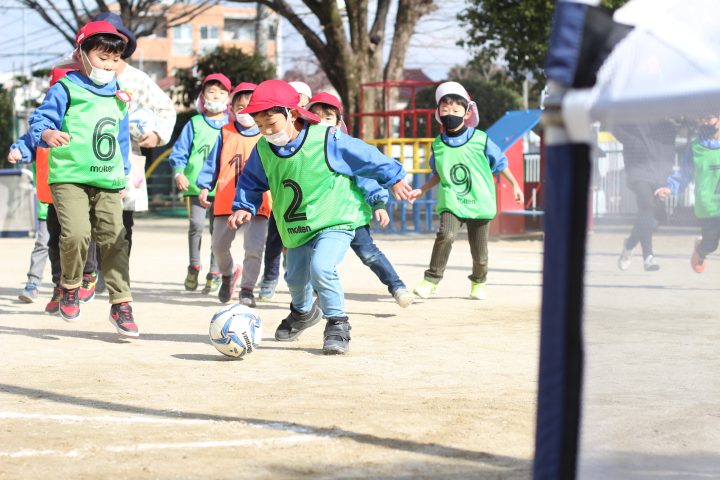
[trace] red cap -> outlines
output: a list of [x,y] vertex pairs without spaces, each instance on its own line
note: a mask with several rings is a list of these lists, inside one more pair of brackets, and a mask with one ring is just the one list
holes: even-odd
[[216,81],[220,83],[229,93],[232,89],[231,81],[224,74],[220,73],[213,73],[206,76],[202,83],[203,87],[207,82],[212,81]]
[[240,92],[250,92],[254,91],[257,87],[257,85],[253,83],[247,82],[241,82],[233,89],[230,95],[231,98],[236,94]]
[[294,109],[299,113],[300,117],[311,123],[316,124],[320,122],[320,118],[307,110],[298,106],[300,95],[295,89],[286,82],[281,80],[269,80],[261,83],[257,86],[247,107],[240,112],[250,114],[257,113],[275,107],[282,107],[290,109]]
[[117,30],[112,24],[106,21],[94,21],[88,23],[81,27],[77,34],[75,39],[77,46],[81,46],[86,39],[99,34],[109,34],[117,36],[127,43],[128,38]]
[[77,70],[77,68],[56,68],[51,69],[50,78],[50,86],[52,86],[67,75],[69,72]]
[[329,93],[325,92],[320,92],[312,97],[309,102],[306,106],[307,109],[311,109],[312,106],[316,104],[324,104],[329,105],[338,109],[341,116],[343,113],[343,107],[341,101],[335,96]]

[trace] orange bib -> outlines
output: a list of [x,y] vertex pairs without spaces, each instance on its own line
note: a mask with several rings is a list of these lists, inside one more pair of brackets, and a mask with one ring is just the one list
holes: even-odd
[[35,178],[37,197],[40,202],[51,204],[52,203],[52,199],[48,183],[48,177],[49,169],[48,165],[49,149],[38,147],[36,150],[36,167]]
[[[216,216],[232,214],[232,205],[236,195],[236,189],[239,177],[242,173],[244,166],[259,138],[260,134],[250,137],[243,136],[232,122],[222,128],[222,148],[219,160],[220,164],[213,210]],[[264,192],[262,206],[257,210],[257,215],[269,218],[271,211],[271,203],[269,192]]]

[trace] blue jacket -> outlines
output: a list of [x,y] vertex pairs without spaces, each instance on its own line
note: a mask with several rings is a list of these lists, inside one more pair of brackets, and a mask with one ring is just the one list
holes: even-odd
[[[184,126],[174,145],[168,160],[175,173],[182,172],[186,167],[192,148],[194,137],[192,121],[188,121]],[[213,120],[207,117],[204,113],[203,117],[208,124],[219,130],[228,123],[228,119],[227,115],[222,119]],[[214,158],[212,151],[210,157]],[[221,137],[220,131],[218,134]]]
[[[692,147],[692,142],[682,155],[679,168],[677,171],[667,178],[667,185],[675,195],[683,191],[686,187],[694,178],[694,161]],[[720,140],[716,139],[700,139],[700,144],[707,148],[715,150],[720,148]]]
[[[221,134],[202,167],[195,184],[200,188],[211,190],[215,187],[220,171],[220,158],[223,146],[223,138]],[[249,128],[244,127],[235,121],[234,124],[240,134],[244,136],[251,137],[257,135],[259,132],[258,126],[254,126]]]
[[[404,178],[406,173],[401,164],[394,160],[384,155],[376,148],[360,140],[343,133],[336,129],[329,134],[326,147],[327,161],[331,169],[337,173],[357,178],[359,177],[376,180],[380,187],[388,188]],[[232,207],[233,211],[243,209],[255,214],[262,201],[262,194],[269,189],[268,181],[256,147],[248,159],[242,174],[239,179],[236,197]],[[305,123],[297,138],[283,147],[270,146],[274,153],[281,157],[289,157],[302,145],[307,133],[307,123]]]
[[[34,111],[29,120],[30,127],[28,131],[30,139],[30,147],[33,152],[37,146],[48,148],[47,144],[41,140],[41,135],[46,129],[60,130],[69,102],[67,91],[60,83],[56,83],[48,91],[41,105]],[[76,84],[98,95],[114,95],[118,89],[118,85],[115,79],[109,83],[101,86],[96,85],[88,78],[78,71],[68,72],[66,78]],[[130,171],[130,162],[129,158],[130,142],[128,119],[127,115],[120,121],[118,140],[124,164],[124,169],[126,176]]]
[[32,140],[29,131],[22,136],[14,143],[10,146],[10,150],[17,149],[21,152],[22,158],[19,163],[29,163],[35,160],[35,149],[32,145]]
[[[493,174],[498,174],[508,167],[508,162],[507,158],[499,147],[488,137],[485,148],[485,154],[489,162],[490,167]],[[453,146],[461,146],[468,142],[476,130],[473,128],[467,128],[467,130],[460,135],[455,137],[448,136],[444,133],[441,134],[442,140],[447,144]],[[437,175],[434,156],[432,154],[429,163],[433,173]]]

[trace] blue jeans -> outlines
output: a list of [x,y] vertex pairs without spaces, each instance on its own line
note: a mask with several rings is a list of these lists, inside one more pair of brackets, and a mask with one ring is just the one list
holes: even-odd
[[368,225],[355,229],[355,236],[350,245],[352,249],[360,259],[364,265],[368,266],[383,284],[388,287],[388,291],[392,294],[397,290],[401,288],[407,288],[401,280],[390,262],[380,249],[375,245]]
[[317,290],[320,305],[324,318],[345,317],[344,300],[344,294],[339,279],[336,268],[343,258],[354,236],[354,231],[334,230],[328,230],[322,232],[302,246],[288,249],[287,260],[286,280],[291,296],[293,306],[299,313],[305,313],[311,310],[313,302],[313,289]]

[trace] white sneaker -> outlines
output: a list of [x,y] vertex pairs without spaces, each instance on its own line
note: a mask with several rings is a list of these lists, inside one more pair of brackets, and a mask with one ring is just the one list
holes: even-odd
[[419,285],[414,288],[414,293],[419,297],[424,299],[428,298],[435,292],[437,288],[437,284],[432,283],[427,280],[423,279]]
[[485,283],[479,283],[471,281],[471,291],[469,297],[476,300],[486,300],[487,296],[485,288]]
[[661,268],[660,267],[655,260],[655,257],[652,255],[648,255],[644,260],[644,270],[647,271],[657,271]]
[[414,302],[415,296],[405,288],[399,288],[392,294],[397,304],[403,308],[407,307]]
[[623,249],[621,254],[618,260],[618,268],[622,271],[626,271],[629,267],[632,261],[633,249],[628,250],[623,243]]

